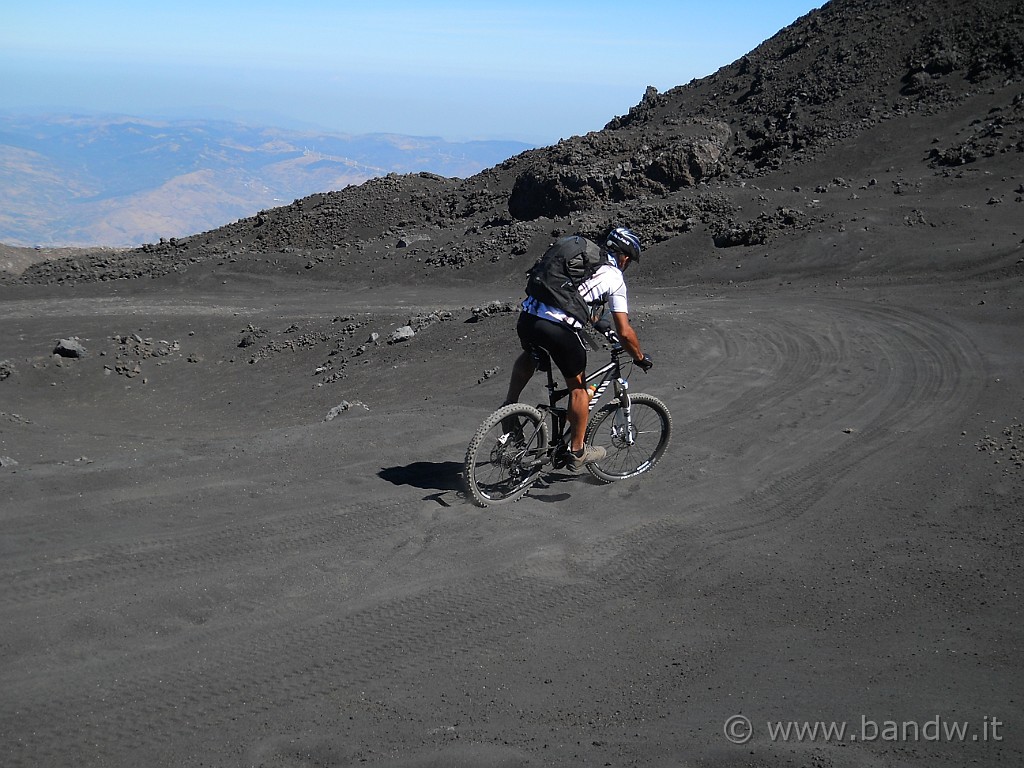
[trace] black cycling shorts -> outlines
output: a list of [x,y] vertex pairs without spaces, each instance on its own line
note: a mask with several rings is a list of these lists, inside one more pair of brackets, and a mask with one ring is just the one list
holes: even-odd
[[555,363],[567,382],[585,371],[587,360],[586,347],[578,332],[559,322],[550,321],[524,311],[520,314],[517,324],[517,331],[524,351],[534,351],[535,346],[547,352]]

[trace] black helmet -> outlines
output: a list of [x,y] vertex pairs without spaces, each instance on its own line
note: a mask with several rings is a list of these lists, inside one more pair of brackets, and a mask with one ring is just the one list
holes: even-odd
[[620,253],[629,257],[635,261],[639,261],[641,247],[639,238],[629,229],[620,227],[612,230],[608,236],[606,244],[606,249],[613,253]]

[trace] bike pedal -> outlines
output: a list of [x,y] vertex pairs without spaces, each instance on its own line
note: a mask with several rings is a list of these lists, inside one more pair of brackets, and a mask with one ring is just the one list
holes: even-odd
[[559,445],[552,454],[552,467],[555,469],[563,469],[567,466],[569,459],[568,452],[564,445]]

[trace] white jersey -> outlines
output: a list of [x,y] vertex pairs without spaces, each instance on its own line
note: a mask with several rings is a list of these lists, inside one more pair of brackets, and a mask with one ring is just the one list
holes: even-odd
[[[579,292],[585,302],[591,305],[606,304],[612,312],[628,313],[628,304],[627,291],[623,275],[613,258],[609,256],[607,263],[600,266],[594,274],[580,285]],[[577,320],[560,309],[546,304],[532,297],[528,297],[523,301],[522,308],[526,312],[551,321],[564,323],[574,328],[584,327]]]

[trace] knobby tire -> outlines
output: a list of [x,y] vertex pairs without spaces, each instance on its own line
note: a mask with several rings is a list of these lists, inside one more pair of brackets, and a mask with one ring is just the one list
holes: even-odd
[[[467,449],[463,474],[467,493],[475,504],[484,507],[514,502],[526,494],[541,474],[548,445],[548,430],[544,416],[538,408],[522,403],[514,403],[503,407],[489,416],[478,428]],[[512,435],[502,441],[502,435]]]
[[585,439],[587,444],[606,447],[607,457],[601,461],[585,465],[587,469],[596,479],[608,483],[636,476],[652,469],[664,454],[670,441],[672,424],[671,414],[664,403],[652,395],[638,393],[630,395],[632,430],[632,445],[626,438],[624,426],[617,417],[621,409],[620,403],[616,401],[604,406],[595,413],[589,422]]

